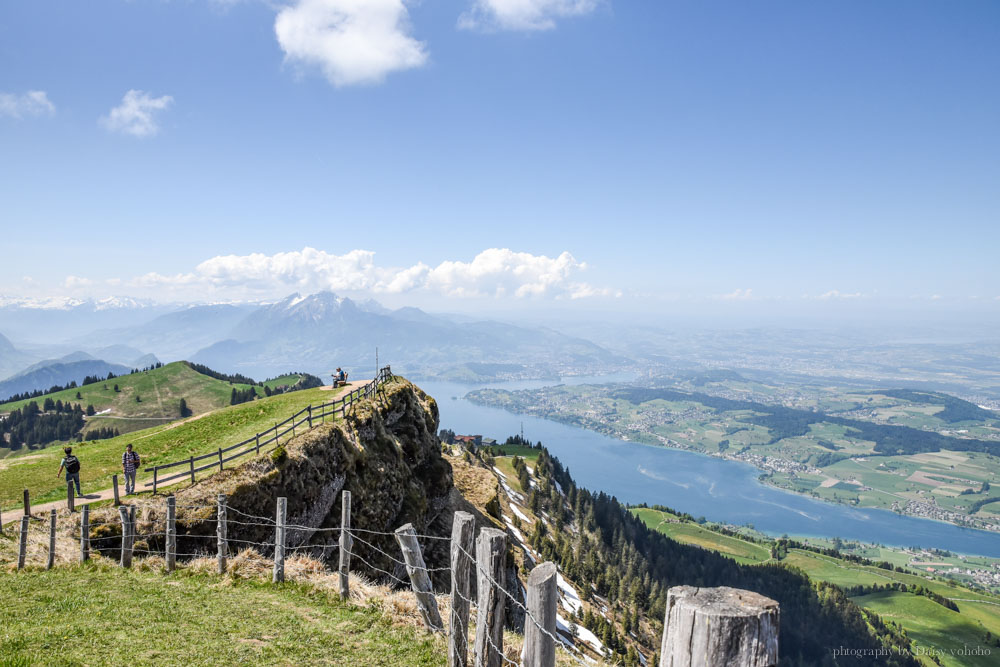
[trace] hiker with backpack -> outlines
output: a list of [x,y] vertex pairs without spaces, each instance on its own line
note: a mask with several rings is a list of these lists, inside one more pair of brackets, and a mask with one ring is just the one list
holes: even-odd
[[61,476],[65,468],[65,478],[67,483],[74,482],[77,496],[82,496],[79,473],[80,469],[80,460],[72,454],[72,447],[67,446],[64,449],[65,456],[61,459],[59,470],[57,473],[57,477]]
[[137,452],[133,452],[133,445],[129,443],[122,457],[122,463],[125,480],[125,487],[126,495],[131,495],[135,493],[136,475],[137,469],[140,464],[140,457]]

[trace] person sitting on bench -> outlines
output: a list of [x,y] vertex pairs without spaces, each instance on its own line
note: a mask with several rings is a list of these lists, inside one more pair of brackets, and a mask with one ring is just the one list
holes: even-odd
[[347,378],[348,374],[339,367],[338,366],[337,372],[334,376],[334,387],[347,386]]

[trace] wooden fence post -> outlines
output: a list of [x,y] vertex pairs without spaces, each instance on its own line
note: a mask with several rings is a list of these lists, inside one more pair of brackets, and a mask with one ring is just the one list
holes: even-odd
[[225,574],[227,567],[228,544],[227,537],[227,498],[225,494],[219,494],[217,498],[217,530],[218,552],[218,574]]
[[339,538],[339,594],[343,600],[349,599],[349,575],[351,551],[354,544],[350,534],[351,520],[351,492],[344,490],[342,494],[342,511],[341,530]]
[[778,664],[779,603],[757,593],[728,587],[700,588],[689,586],[675,586],[668,590],[663,636],[659,664],[664,666],[689,665],[724,665],[736,667],[771,667]]
[[114,474],[112,478],[113,484],[114,507],[120,506],[120,499],[118,479],[118,475]]
[[477,578],[478,590],[478,609],[475,644],[475,667],[501,667],[503,660],[504,590],[503,592],[506,554],[506,537],[505,532],[494,528],[482,528],[479,534],[476,545]]
[[422,618],[426,626],[432,631],[443,632],[443,625],[431,584],[414,527],[409,523],[395,530],[395,535],[402,551],[406,567]]
[[218,450],[219,467],[220,473],[223,469],[223,454],[221,446]]
[[167,504],[166,519],[167,523],[166,530],[166,548],[165,559],[166,570],[169,574],[174,571],[176,560],[177,544],[176,521],[176,497],[172,495],[167,498]]
[[23,508],[24,516],[31,517],[30,504],[30,495],[28,489],[23,489]]
[[527,617],[525,621],[524,646],[522,655],[523,667],[555,667],[555,644],[558,592],[557,581],[558,573],[556,564],[552,562],[545,562],[532,569],[527,580]]
[[258,432],[255,436],[255,440],[256,450],[255,454],[259,455],[260,451],[260,435]]
[[50,512],[49,541],[48,557],[46,569],[52,569],[55,563],[56,533],[56,524],[57,514],[56,509],[52,508]]
[[458,511],[454,513],[450,553],[451,575],[451,612],[449,628],[449,642],[448,663],[449,667],[466,667],[468,663],[468,632],[471,586],[471,572],[475,535],[475,519],[470,513]]
[[20,570],[24,568],[25,564],[27,539],[28,529],[30,518],[29,516],[23,516],[21,520],[18,551],[17,569]]
[[81,522],[80,543],[80,562],[83,563],[89,560],[90,543],[89,534],[90,530],[89,525],[89,505],[82,506]]
[[195,483],[195,478],[194,459],[192,455],[189,459],[190,481],[192,485]]
[[126,506],[119,506],[119,511],[122,527],[122,539],[120,559],[120,566],[124,568],[131,568],[132,558],[131,535],[132,526],[131,525],[129,510]]
[[312,408],[311,404],[307,406],[307,418],[308,428],[311,429],[313,425],[312,422]]
[[73,482],[68,480],[67,485],[67,509],[71,512],[75,511],[75,496]]
[[153,487],[152,491],[153,495],[157,495],[158,475],[158,466],[154,466],[153,473]]
[[280,583],[284,581],[285,534],[286,532],[285,526],[287,510],[287,498],[283,497],[277,498],[276,517],[275,542],[273,577],[273,583]]

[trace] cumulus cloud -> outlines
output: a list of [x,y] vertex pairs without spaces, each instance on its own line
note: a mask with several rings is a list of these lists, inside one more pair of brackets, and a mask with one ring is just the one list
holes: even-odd
[[155,98],[145,92],[132,89],[124,95],[121,104],[111,109],[108,115],[101,118],[101,122],[108,130],[140,137],[154,136],[160,129],[156,121],[156,115],[172,104],[173,98],[168,95]]
[[7,116],[12,118],[19,119],[30,116],[54,115],[56,109],[53,103],[49,100],[45,91],[32,90],[19,95],[6,93],[0,93],[0,116]]
[[293,4],[285,7],[278,13],[275,23],[275,32],[287,62],[319,67],[334,86],[380,83],[391,72],[420,67],[428,60],[425,44],[411,37],[408,11],[403,0],[296,0]]
[[474,0],[472,6],[460,16],[458,24],[460,28],[467,29],[529,31],[549,30],[555,28],[557,19],[582,15],[592,12],[598,5],[600,0]]
[[196,289],[242,296],[249,294],[267,295],[282,294],[292,290],[306,292],[322,290],[384,294],[399,294],[418,290],[454,298],[563,298],[574,299],[603,296],[620,296],[620,292],[593,286],[577,279],[577,274],[587,269],[586,264],[578,261],[568,252],[552,257],[497,248],[484,250],[469,261],[445,261],[433,267],[420,263],[407,267],[384,267],[376,264],[373,252],[356,249],[340,256],[309,247],[302,250],[269,255],[261,254],[217,256],[200,263],[191,272],[173,275],[150,273],[131,281],[134,286],[147,288]]

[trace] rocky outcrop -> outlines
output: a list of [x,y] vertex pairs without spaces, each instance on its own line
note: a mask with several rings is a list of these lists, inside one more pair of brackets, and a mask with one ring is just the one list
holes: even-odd
[[[403,524],[412,523],[419,534],[450,536],[451,509],[448,497],[453,488],[451,465],[442,457],[437,433],[439,417],[436,401],[404,379],[396,378],[383,385],[375,398],[355,404],[344,420],[322,425],[293,439],[277,451],[221,473],[177,493],[179,507],[214,504],[217,493],[227,494],[230,508],[229,539],[273,544],[274,530],[271,526],[243,525],[237,512],[258,517],[274,517],[276,497],[288,498],[288,524],[298,526],[288,531],[288,545],[332,562],[336,555],[337,532],[325,530],[340,527],[340,491],[349,490],[352,495],[352,525],[357,529],[352,570],[364,572],[368,566],[385,570],[405,580],[405,570],[383,552],[398,556],[399,550],[393,537],[362,532],[360,530],[390,533]],[[201,536],[215,534],[213,510],[178,510],[179,551],[183,553],[186,540],[192,549],[206,542]],[[426,540],[422,544],[429,567],[444,567],[449,559],[446,540]]]

